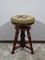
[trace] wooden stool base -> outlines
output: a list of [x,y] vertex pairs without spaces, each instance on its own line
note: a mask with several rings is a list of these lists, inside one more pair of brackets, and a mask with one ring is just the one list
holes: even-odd
[[[12,54],[14,54],[15,49],[19,48],[20,47],[24,48],[25,47],[31,50],[31,54],[34,54],[34,51],[33,50],[31,38],[29,30],[31,29],[31,26],[17,26],[15,27],[16,31],[15,36],[13,43]],[[16,40],[18,39],[19,29],[21,31],[21,35],[19,36],[21,36],[21,40],[20,41]],[[28,41],[25,41],[25,31],[27,31],[28,39]],[[19,46],[16,47],[16,43],[20,44],[19,45]],[[30,47],[29,47],[25,44],[28,44],[29,42]]]

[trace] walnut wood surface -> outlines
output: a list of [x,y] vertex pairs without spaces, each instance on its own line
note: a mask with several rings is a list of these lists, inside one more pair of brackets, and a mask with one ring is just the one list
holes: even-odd
[[[32,45],[31,36],[29,31],[31,28],[31,26],[29,25],[22,25],[20,26],[16,25],[15,30],[16,28],[15,38],[14,39],[12,51],[12,54],[14,54],[14,52],[17,48],[21,47],[24,48],[25,47],[31,50],[31,54],[33,54],[34,53]],[[28,39],[28,41],[25,41],[25,31],[27,31]],[[19,31],[21,31],[21,36],[20,34],[21,40],[19,41],[17,40],[18,38]],[[17,43],[19,44],[20,45],[16,47],[16,43]],[[29,42],[30,47],[29,47],[25,44],[28,44]]]

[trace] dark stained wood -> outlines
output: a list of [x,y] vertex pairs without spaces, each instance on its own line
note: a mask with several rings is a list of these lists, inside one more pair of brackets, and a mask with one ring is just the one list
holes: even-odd
[[[12,54],[14,54],[15,49],[19,48],[20,47],[24,48],[25,47],[31,50],[31,54],[33,54],[34,53],[32,45],[31,36],[29,31],[31,28],[31,26],[29,25],[18,25],[20,26],[16,25],[15,30],[16,28],[15,38],[14,39],[12,51]],[[19,29],[21,32],[21,36],[20,34],[21,40],[20,41],[16,40],[18,39]],[[28,41],[25,41],[25,31],[27,31],[28,39]],[[26,44],[28,44],[29,42],[30,47],[26,46]],[[20,45],[16,47],[16,43],[20,44]]]
[[15,37],[13,43],[12,54],[14,54],[14,50],[16,49],[16,43],[18,38],[19,30],[16,30]]
[[[25,41],[25,44],[28,44],[29,42],[30,41]],[[20,42],[22,41],[17,41],[18,44],[22,43]]]
[[31,50],[31,54],[33,54],[34,53],[32,45],[31,36],[29,30],[27,30],[28,37]]
[[25,46],[25,31],[21,31],[21,40],[20,44],[23,49]]

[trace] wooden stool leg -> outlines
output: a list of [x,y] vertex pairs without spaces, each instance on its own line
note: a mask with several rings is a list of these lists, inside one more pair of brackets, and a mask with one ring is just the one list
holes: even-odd
[[18,38],[19,30],[16,30],[15,35],[15,37],[13,43],[12,54],[14,54],[14,50],[16,49],[16,43]]
[[33,50],[31,38],[29,30],[27,30],[28,37],[30,45],[31,50],[31,54],[34,54],[34,51]]

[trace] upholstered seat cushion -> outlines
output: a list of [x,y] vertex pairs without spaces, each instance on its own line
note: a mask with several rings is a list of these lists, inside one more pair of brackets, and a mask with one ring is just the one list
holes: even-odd
[[35,21],[35,17],[26,15],[15,15],[17,16],[13,16],[12,15],[11,20],[12,23],[21,24],[30,24],[34,22]]

